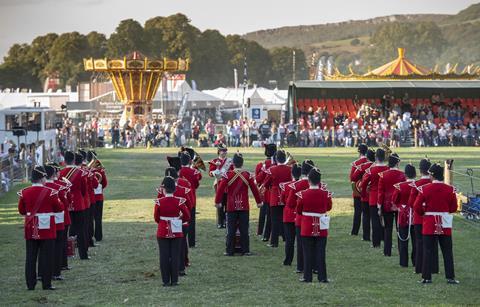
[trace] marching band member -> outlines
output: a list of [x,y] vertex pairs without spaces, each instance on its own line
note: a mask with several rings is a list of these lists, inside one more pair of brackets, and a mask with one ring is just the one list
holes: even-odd
[[[190,191],[190,189],[179,184],[178,179],[178,174],[174,167],[170,167],[165,170],[165,177],[171,177],[175,180],[176,188],[172,196],[185,199],[185,203],[181,205],[186,207],[190,213],[192,206],[192,201]],[[179,272],[179,276],[186,276],[185,269],[187,262],[188,246],[187,242],[186,237],[188,233],[189,221],[184,221],[182,224],[182,229],[183,235],[182,242],[180,248]],[[161,185],[157,190],[157,199],[165,197],[165,190]]]
[[323,283],[328,283],[326,267],[326,248],[329,224],[329,218],[326,213],[332,209],[332,204],[331,193],[325,187],[321,185],[321,174],[318,169],[314,168],[308,173],[309,188],[300,192],[296,193],[298,198],[297,205],[297,214],[302,215],[301,226],[301,233],[304,255],[304,277],[299,281],[306,282],[312,282],[312,270],[316,269],[318,273],[318,280]]
[[174,286],[178,285],[179,267],[180,256],[181,240],[183,236],[182,223],[190,219],[190,212],[184,204],[186,200],[182,198],[175,197],[173,194],[176,188],[175,181],[172,177],[165,177],[162,182],[165,193],[165,197],[155,200],[154,219],[158,225],[157,230],[157,240],[159,247],[160,268],[163,282],[163,286]]
[[287,205],[287,198],[289,194],[292,189],[291,184],[299,180],[301,175],[301,167],[297,164],[293,164],[291,169],[291,173],[293,180],[279,184],[281,190],[280,197],[280,201],[284,206],[283,218],[283,222],[285,238],[285,258],[283,264],[290,267],[294,257],[294,249],[296,232],[295,229],[295,209]]
[[256,182],[262,196],[264,205],[260,208],[259,213],[258,226],[257,231],[257,235],[261,236],[263,235],[262,241],[269,241],[271,232],[271,219],[270,214],[269,203],[270,191],[266,190],[262,185],[263,181],[266,177],[265,171],[275,164],[274,157],[277,148],[276,144],[266,144],[265,147],[264,154],[266,158],[263,162],[259,162],[256,167],[255,172],[255,176]]
[[356,185],[356,180],[353,180],[353,176],[358,167],[362,164],[368,161],[366,154],[369,148],[364,144],[360,144],[358,147],[359,158],[351,163],[351,168],[349,177],[352,185],[353,194],[352,192],[354,208],[353,222],[352,226],[351,235],[358,235],[362,217],[362,210],[361,195]]
[[355,188],[360,192],[360,196],[362,212],[362,241],[370,241],[371,234],[370,221],[370,215],[369,196],[367,192],[361,189],[361,184],[363,176],[368,168],[370,168],[375,161],[375,153],[372,149],[368,149],[366,155],[367,161],[356,167],[351,179],[355,184]]
[[233,156],[233,162],[235,169],[227,172],[219,182],[215,199],[216,207],[221,207],[221,203],[223,196],[223,191],[227,191],[227,230],[226,249],[225,256],[234,256],[234,240],[237,227],[239,228],[240,234],[240,239],[242,255],[250,255],[248,230],[249,226],[249,213],[248,190],[250,189],[254,197],[258,207],[262,207],[262,202],[260,194],[254,180],[254,176],[247,171],[241,169],[243,165],[243,158],[241,154],[237,153]]
[[447,184],[443,183],[444,177],[444,168],[437,164],[434,164],[428,169],[433,183],[426,184],[418,188],[418,195],[414,203],[414,207],[415,213],[422,217],[423,249],[422,279],[420,283],[432,283],[432,266],[434,259],[434,253],[433,249],[436,244],[435,238],[438,240],[443,254],[445,274],[448,284],[458,284],[459,282],[455,280],[454,265],[452,245],[452,229],[453,213],[457,211],[457,200],[455,188]]
[[81,157],[81,162],[79,165],[82,169],[87,175],[87,183],[88,197],[86,198],[87,202],[87,208],[85,213],[86,215],[87,242],[89,247],[94,247],[96,246],[93,240],[94,232],[94,221],[95,203],[96,205],[95,196],[95,190],[98,186],[98,181],[91,168],[86,165],[87,153],[83,150],[79,148],[78,153]]
[[[413,220],[415,236],[415,273],[419,274],[422,273],[423,245],[423,225],[422,216],[415,213],[415,209],[413,212]],[[422,159],[419,164],[419,168],[421,175],[420,179],[417,180],[412,183],[413,188],[409,198],[408,205],[413,209],[414,203],[418,195],[418,188],[426,184],[431,183],[431,179],[429,174],[429,170],[431,166],[431,162],[427,159]],[[439,269],[438,260],[438,245],[434,244],[434,258],[432,269],[433,273],[438,273]]]
[[382,148],[378,148],[375,154],[376,161],[371,167],[366,170],[364,175],[362,179],[361,185],[362,193],[369,195],[369,204],[372,233],[372,248],[379,248],[380,246],[382,234],[382,229],[380,219],[379,211],[377,207],[378,197],[378,189],[379,173],[380,173],[388,169],[388,166],[384,164],[385,160],[385,152]]
[[64,155],[66,166],[60,173],[59,177],[68,180],[72,185],[70,189],[71,193],[73,210],[71,212],[71,220],[72,222],[70,231],[70,235],[76,235],[80,259],[86,260],[89,259],[88,254],[88,247],[85,228],[85,213],[86,207],[85,203],[88,196],[86,173],[74,164],[77,155],[70,151],[67,151]]
[[290,166],[286,165],[287,161],[287,157],[284,150],[278,150],[275,155],[276,159],[276,165],[271,166],[270,168],[266,170],[266,178],[263,183],[264,187],[269,191],[269,199],[271,222],[271,240],[269,246],[274,248],[278,247],[279,236],[284,237],[283,228],[283,216],[284,204],[280,202],[280,198],[281,190],[279,186],[282,183],[290,181],[292,179]]
[[408,267],[408,242],[411,237],[412,246],[411,259],[413,265],[415,265],[415,240],[414,229],[412,221],[413,217],[413,209],[408,204],[408,200],[412,189],[415,189],[412,185],[416,176],[416,170],[414,166],[408,163],[405,167],[405,173],[407,180],[403,182],[394,184],[395,190],[392,196],[392,203],[397,208],[398,214],[397,225],[398,223],[398,231],[399,259],[401,267]]
[[297,262],[296,273],[302,273],[304,269],[304,258],[302,242],[300,231],[301,229],[301,220],[302,216],[298,213],[296,209],[297,203],[298,198],[297,193],[306,189],[309,187],[308,179],[307,177],[309,173],[314,166],[313,160],[306,160],[302,162],[301,173],[302,177],[297,181],[289,185],[291,190],[288,196],[286,201],[286,205],[295,212],[295,229],[297,245]]
[[61,271],[63,256],[66,251],[64,249],[66,245],[66,241],[65,226],[70,224],[68,209],[69,203],[67,195],[67,190],[66,186],[58,184],[55,182],[57,175],[57,170],[54,166],[50,165],[45,165],[44,167],[46,174],[46,179],[44,186],[56,191],[62,207],[62,211],[55,214],[56,237],[55,242],[53,268],[53,280],[61,280],[65,279],[61,275]]
[[105,168],[101,164],[97,158],[96,152],[91,151],[87,151],[87,162],[97,161],[97,164],[101,165],[93,165],[92,168],[94,175],[97,180],[98,184],[94,191],[94,197],[95,203],[93,212],[93,216],[94,224],[93,222],[94,229],[93,233],[96,242],[102,241],[103,237],[103,231],[102,227],[103,213],[104,195],[104,191],[108,184],[108,180],[106,174]]
[[[226,159],[227,153],[227,148],[224,143],[220,143],[217,147],[217,151],[218,157],[209,162],[209,177],[215,177],[214,186],[214,190],[216,191],[218,184],[218,179],[222,178],[223,174],[230,170],[234,170],[233,164],[230,159]],[[217,208],[217,228],[225,228],[225,214],[227,198],[226,193],[224,193],[221,208]]]
[[26,242],[26,251],[25,274],[28,290],[34,290],[37,280],[36,272],[37,256],[39,260],[39,267],[41,270],[42,288],[45,290],[55,290],[51,283],[56,234],[55,213],[63,212],[63,207],[58,197],[58,192],[43,185],[45,181],[46,173],[44,168],[40,166],[35,166],[32,172],[31,178],[32,186],[19,191],[18,210],[21,215],[25,216],[24,230],[24,234]]
[[384,221],[384,256],[391,257],[392,241],[392,235],[394,220],[396,216],[397,207],[395,205],[392,201],[393,192],[396,190],[395,185],[406,180],[405,174],[398,168],[400,161],[399,157],[395,152],[388,157],[388,165],[389,169],[383,172],[379,173],[378,190],[378,201],[377,208],[381,210]]
[[202,175],[199,170],[196,169],[191,166],[192,158],[188,152],[185,151],[180,154],[181,169],[180,167],[179,176],[184,178],[190,182],[193,196],[193,206],[191,210],[191,216],[189,230],[188,238],[189,248],[195,248],[196,220],[195,216],[196,214],[196,191],[200,184],[200,180],[202,179]]

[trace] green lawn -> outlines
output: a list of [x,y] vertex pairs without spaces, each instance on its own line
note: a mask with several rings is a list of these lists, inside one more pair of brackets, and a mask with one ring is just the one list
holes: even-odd
[[[99,154],[107,169],[110,183],[106,193],[104,239],[100,246],[89,250],[93,260],[86,262],[70,260],[73,270],[65,273],[66,281],[54,283],[60,290],[46,293],[39,287],[34,291],[27,291],[24,280],[24,244],[21,218],[17,212],[15,191],[0,198],[0,213],[1,305],[67,304],[72,305],[204,305],[307,305],[330,304],[349,306],[355,305],[442,304],[479,304],[480,300],[480,226],[467,221],[460,216],[455,219],[454,250],[456,275],[462,284],[455,286],[446,285],[443,272],[434,276],[434,284],[425,286],[417,284],[418,276],[412,273],[412,268],[401,269],[398,264],[398,252],[390,258],[383,257],[381,251],[372,249],[358,238],[350,236],[352,205],[347,175],[350,163],[356,155],[354,149],[291,149],[292,155],[298,160],[312,158],[323,172],[323,178],[335,195],[330,234],[327,246],[327,269],[331,284],[300,284],[293,268],[282,266],[283,247],[276,249],[267,248],[255,235],[258,212],[256,208],[251,211],[251,249],[256,255],[252,257],[223,257],[225,232],[215,228],[212,180],[205,177],[199,190],[197,235],[198,247],[190,250],[191,265],[178,288],[162,288],[158,265],[158,250],[155,236],[156,226],[153,220],[153,198],[166,164],[165,154],[174,154],[175,150],[162,149],[100,150]],[[418,160],[426,155],[435,161],[454,156],[457,170],[474,167],[479,171],[478,148],[409,149],[398,150],[405,163],[411,161],[418,165]],[[255,163],[263,158],[261,149],[245,150],[246,168],[253,170]],[[213,158],[215,153],[213,149],[200,149],[205,161]],[[457,183],[462,190],[469,189],[469,182],[463,179]]]

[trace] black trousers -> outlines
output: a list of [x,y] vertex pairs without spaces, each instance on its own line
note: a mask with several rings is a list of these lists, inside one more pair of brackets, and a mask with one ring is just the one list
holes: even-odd
[[[415,273],[419,274],[422,273],[423,259],[424,254],[423,249],[423,233],[422,235],[423,225],[421,224],[419,225],[414,225],[415,235],[415,243],[416,247],[415,256]],[[435,242],[433,248],[433,257],[431,269],[433,273],[439,273],[438,250],[437,238],[434,238]]]
[[235,238],[237,227],[237,225],[240,232],[240,241],[241,245],[242,253],[246,253],[250,252],[249,245],[249,237],[248,233],[249,223],[249,211],[245,210],[241,211],[234,211],[226,213],[227,217],[227,223],[226,252],[229,254],[234,254],[235,248]]
[[65,234],[64,236],[65,231],[63,230],[56,230],[56,235],[54,251],[53,273],[53,276],[60,276],[61,274],[62,260],[64,252],[64,244]]
[[268,240],[270,239],[271,229],[271,224],[270,207],[268,203],[264,202],[262,207],[260,208],[259,213],[259,219],[257,233],[258,235],[262,235],[264,239]]
[[191,214],[191,219],[189,223],[188,242],[189,247],[195,247],[196,241],[196,207],[193,207],[190,212]]
[[327,279],[326,262],[326,249],[327,237],[302,237],[303,244],[304,260],[304,279],[309,282],[312,282],[312,277],[313,269],[316,269],[318,272],[318,279],[319,281]]
[[179,259],[179,271],[185,271],[185,266],[188,248],[187,238],[188,230],[188,226],[182,225],[182,231],[184,236],[181,240],[180,252]]
[[63,268],[69,267],[68,266],[67,247],[69,232],[70,225],[65,225],[64,236],[63,244],[64,244],[62,257],[61,266]]
[[385,212],[383,213],[384,225],[384,255],[387,256],[391,256],[392,244],[392,238],[393,226],[396,214],[394,213],[396,212]]
[[296,257],[297,263],[297,271],[304,271],[304,262],[303,243],[302,238],[300,234],[301,233],[301,229],[300,226],[295,226],[295,230],[297,246],[296,248],[297,254],[297,259]]
[[160,269],[162,277],[163,284],[172,284],[178,282],[179,264],[180,258],[180,249],[182,238],[175,238],[171,239],[163,238],[157,238],[159,249]]
[[380,217],[378,214],[378,208],[375,206],[369,206],[371,223],[372,233],[372,243],[373,247],[380,247],[381,240],[383,236],[382,233],[382,229],[380,221]]
[[370,207],[368,201],[366,202],[361,202],[362,216],[362,222],[363,240],[366,241],[370,241],[370,236],[371,238],[370,231]]
[[227,195],[228,194],[224,193],[222,199],[222,203],[221,201],[222,206],[219,208],[217,208],[217,226],[224,227],[225,227],[226,219],[226,211]]
[[96,203],[92,204],[91,204],[90,208],[87,209],[87,239],[89,247],[94,245],[93,239],[94,235],[94,221],[95,209]]
[[351,235],[358,235],[359,229],[361,224],[362,210],[361,198],[359,197],[353,197],[354,211],[352,228],[351,233]]
[[291,223],[283,223],[284,228],[285,240],[285,258],[283,262],[284,265],[291,265],[292,262],[294,257],[295,246],[295,235],[296,237],[295,229],[295,225],[292,221]]
[[283,236],[281,237],[284,238],[283,227],[283,214],[284,206],[272,206],[270,207],[271,217],[271,233],[270,244],[273,246],[278,246],[279,240],[279,236]]
[[[423,255],[422,274],[422,278],[430,280],[432,279],[432,271],[435,272],[433,267],[434,265],[434,257],[435,259],[434,249],[438,242],[441,248],[444,263],[445,275],[447,279],[455,279],[454,269],[454,265],[452,243],[452,237],[443,235],[423,235]],[[438,266],[438,259],[437,264]]]
[[95,205],[94,208],[94,236],[96,241],[101,241],[103,238],[102,222],[103,216],[103,200],[98,200]]
[[398,238],[398,245],[400,266],[404,267],[408,267],[409,249],[409,240],[412,244],[411,259],[412,265],[415,266],[415,255],[416,249],[415,242],[415,238],[414,225],[409,225],[411,226],[399,227],[398,232],[400,238]]
[[77,241],[79,254],[81,259],[86,259],[88,256],[88,246],[86,238],[85,225],[84,223],[85,219],[85,210],[83,211],[70,211],[71,217],[71,221],[72,221],[70,233],[77,236]]
[[49,240],[26,240],[26,250],[25,273],[26,282],[28,289],[34,289],[37,281],[36,266],[37,268],[37,258],[39,267],[41,269],[42,285],[44,289],[51,286],[53,263],[54,259],[55,239],[51,239]]

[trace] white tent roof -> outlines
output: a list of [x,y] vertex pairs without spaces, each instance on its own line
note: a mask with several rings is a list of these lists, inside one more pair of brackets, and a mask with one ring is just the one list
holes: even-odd
[[[221,102],[222,99],[204,92],[196,90],[193,90],[187,82],[182,80],[183,81],[177,81],[176,85],[171,89],[167,88],[167,101],[181,101],[184,94],[188,93],[188,101],[193,102]],[[162,86],[160,86],[153,100],[161,100],[164,93],[162,91]]]
[[[276,89],[272,90],[265,88],[259,87],[245,90],[245,99],[250,98],[252,103],[259,104],[278,104],[282,105],[286,103],[288,92],[287,90],[280,90]],[[212,90],[207,90],[203,91],[203,92],[221,99],[225,101],[235,101],[242,102],[243,98],[243,89],[227,88],[222,87]]]

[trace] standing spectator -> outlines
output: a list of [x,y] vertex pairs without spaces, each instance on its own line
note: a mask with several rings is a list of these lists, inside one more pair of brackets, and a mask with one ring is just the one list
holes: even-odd
[[207,134],[209,141],[213,144],[215,140],[215,127],[214,123],[213,123],[211,118],[210,117],[205,125],[205,130]]

